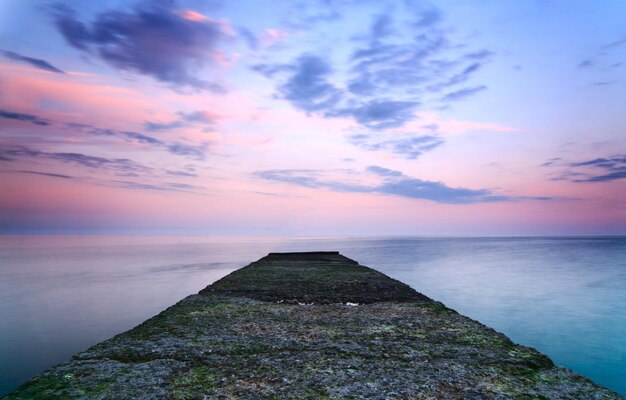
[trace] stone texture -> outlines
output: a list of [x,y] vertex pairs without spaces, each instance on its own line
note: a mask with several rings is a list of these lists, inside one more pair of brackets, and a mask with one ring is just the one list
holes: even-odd
[[190,296],[133,329],[78,354],[70,361],[46,371],[9,395],[7,399],[358,399],[621,399],[618,395],[565,368],[555,366],[549,358],[533,349],[512,343],[507,337],[432,300],[401,283],[338,254],[326,253],[272,254],[233,273],[194,295]]

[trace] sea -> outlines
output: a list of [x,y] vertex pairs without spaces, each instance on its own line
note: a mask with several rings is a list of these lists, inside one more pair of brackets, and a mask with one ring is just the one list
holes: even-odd
[[185,297],[198,291],[232,271],[274,251],[334,250],[406,283],[430,297],[509,336],[515,342],[538,349],[556,362],[626,396],[626,237],[499,237],[495,238],[415,237],[321,237],[308,238],[108,236],[0,236],[0,396],[11,391],[37,374],[56,364],[69,360],[72,355],[114,335],[126,331]]

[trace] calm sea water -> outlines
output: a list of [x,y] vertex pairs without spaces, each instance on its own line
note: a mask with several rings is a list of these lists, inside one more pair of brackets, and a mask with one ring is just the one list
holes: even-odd
[[188,295],[196,292],[233,270],[259,258],[271,251],[335,250],[407,283],[427,295],[506,334],[518,343],[535,347],[556,361],[626,396],[626,238],[362,238],[286,239],[175,237],[82,237],[64,236],[14,237],[0,236],[0,396],[48,367],[67,360],[75,353],[134,326]]

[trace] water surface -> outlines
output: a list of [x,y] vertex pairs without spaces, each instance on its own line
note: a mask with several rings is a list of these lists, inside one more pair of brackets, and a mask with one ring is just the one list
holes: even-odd
[[0,396],[46,368],[69,359],[73,354],[134,326],[188,295],[194,293],[233,270],[259,258],[272,251],[335,250],[407,283],[427,295],[506,334],[516,342],[535,347],[556,361],[626,396],[626,238],[309,238],[305,239],[259,238],[155,237],[0,236]]

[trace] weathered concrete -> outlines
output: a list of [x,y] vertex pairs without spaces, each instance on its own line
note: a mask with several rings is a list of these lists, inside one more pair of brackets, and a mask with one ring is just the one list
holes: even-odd
[[549,358],[533,349],[514,344],[507,337],[432,300],[401,283],[335,252],[272,254],[219,280],[196,295],[190,296],[133,329],[78,354],[70,361],[48,370],[9,395],[6,399],[193,399],[216,398],[332,399],[336,398],[411,399],[621,399],[618,395],[565,368],[555,366]]

